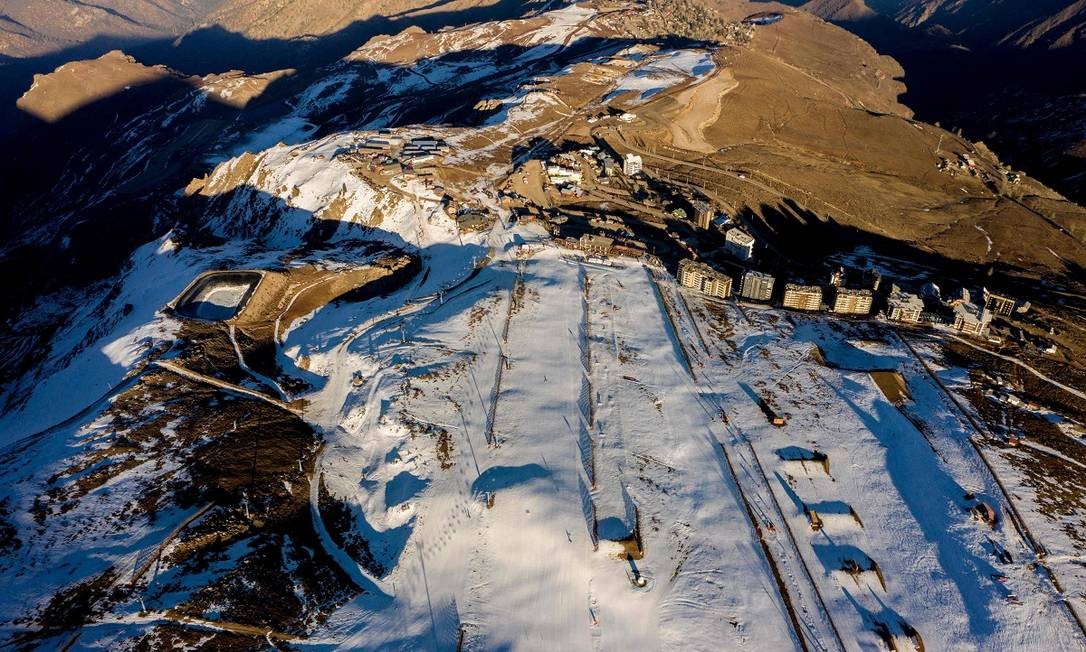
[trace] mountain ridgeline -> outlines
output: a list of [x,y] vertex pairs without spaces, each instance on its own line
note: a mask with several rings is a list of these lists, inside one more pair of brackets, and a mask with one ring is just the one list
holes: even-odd
[[1008,162],[1034,174],[1079,203],[1086,197],[1086,0],[1042,0],[1027,2],[990,2],[986,0],[788,0],[791,4],[851,31],[903,64],[908,91],[902,99],[923,119],[958,131],[974,140],[982,140],[1001,153]]

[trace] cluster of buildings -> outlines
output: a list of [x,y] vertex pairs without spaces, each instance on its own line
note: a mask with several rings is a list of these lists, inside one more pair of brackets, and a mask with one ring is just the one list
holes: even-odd
[[[902,290],[898,285],[890,285],[887,292],[878,271],[864,272],[862,287],[847,287],[845,270],[840,269],[831,274],[829,285],[786,283],[775,295],[776,279],[770,274],[755,270],[744,271],[737,292],[739,299],[770,303],[779,295],[779,306],[788,309],[811,312],[826,310],[834,314],[862,316],[871,315],[878,306],[889,321],[908,324],[931,323],[945,324],[964,334],[979,337],[987,336],[991,321],[996,315],[1008,317],[1017,312],[1028,310],[1028,304],[1021,304],[1011,297],[984,289],[984,301],[979,304],[971,302],[968,290],[963,289],[946,300],[937,302],[937,310],[929,310],[929,304],[921,296]],[[680,262],[676,277],[681,285],[718,298],[731,297],[733,279],[705,263],[688,259]]]
[[615,177],[620,173],[629,177],[639,174],[643,168],[642,157],[630,153],[621,158],[615,154],[595,146],[589,146],[574,151],[559,153],[549,158],[544,165],[544,169],[551,184],[565,194],[577,194],[586,168],[591,169],[599,182],[606,184],[608,179]]
[[604,258],[611,256],[622,256],[645,261],[649,264],[659,265],[659,260],[645,249],[643,244],[635,240],[625,238],[586,233],[577,238],[556,238],[555,243],[561,247],[583,252],[589,257]]
[[370,168],[385,174],[393,175],[406,172],[423,177],[434,177],[438,167],[452,150],[445,140],[431,135],[420,135],[406,139],[386,129],[373,136],[367,137],[358,148],[358,153],[368,156]]

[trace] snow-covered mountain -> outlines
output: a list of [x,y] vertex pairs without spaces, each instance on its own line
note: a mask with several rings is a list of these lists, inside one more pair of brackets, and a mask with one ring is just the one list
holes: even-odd
[[[11,191],[0,258],[13,290],[0,317],[0,579],[0,638],[5,646],[47,649],[823,649],[1075,649],[1083,646],[1084,453],[1079,362],[1086,211],[1026,175],[1009,170],[989,148],[918,120],[899,99],[901,67],[847,32],[797,11],[766,27],[743,22],[760,4],[594,1],[528,8],[519,16],[368,36],[335,61],[266,71],[193,74],[119,53],[63,66],[30,87],[21,102],[47,116],[28,142],[47,149]],[[1028,357],[951,331],[711,298],[676,281],[677,261],[694,255],[736,276],[741,264],[723,252],[724,235],[684,217],[703,203],[758,236],[756,265],[789,280],[815,283],[831,265],[883,270],[892,283],[999,283],[1030,295],[1030,311],[1014,322],[1024,338],[1048,337],[1058,353]]]

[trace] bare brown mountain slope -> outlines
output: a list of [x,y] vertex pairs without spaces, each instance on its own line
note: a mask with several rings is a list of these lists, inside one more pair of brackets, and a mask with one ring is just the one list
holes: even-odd
[[343,29],[356,22],[379,17],[390,19],[436,12],[450,12],[499,4],[499,0],[451,0],[447,2],[426,2],[422,0],[363,0],[359,2],[328,2],[324,0],[296,0],[288,3],[277,0],[227,0],[220,8],[207,16],[206,21],[255,39],[308,37],[326,35]]
[[7,0],[0,4],[0,54],[16,57],[37,56],[83,43],[97,36],[106,36],[118,38],[151,38],[176,35],[185,32],[202,19],[206,13],[220,4],[223,0],[172,0],[153,2],[138,0],[100,0],[96,2],[74,2],[66,0]]
[[903,99],[923,120],[961,131],[970,139],[987,141],[1012,164],[1026,170],[1054,188],[1080,202],[1086,200],[1086,53],[1086,0],[1042,0],[1035,2],[1008,2],[924,0],[784,0],[851,31],[903,64],[908,91]]
[[1039,17],[1011,33],[1002,41],[1021,47],[1041,46],[1051,48],[1068,48],[1081,45],[1086,37],[1086,0],[1079,0],[1051,16]]
[[[862,234],[860,240],[913,250],[913,254],[975,265],[1016,268],[1043,276],[1064,275],[1086,263],[1086,211],[1030,178],[1008,185],[1003,178],[1003,164],[987,147],[912,118],[910,110],[899,103],[901,67],[857,38],[802,12],[789,12],[781,23],[757,31],[751,44],[728,51],[725,65],[735,84],[722,99],[718,118],[703,130],[709,157],[660,147],[672,141],[671,126],[685,109],[668,93],[638,112],[648,125],[620,129],[624,142],[647,153],[653,167],[708,189],[734,210],[758,213],[776,242],[789,242],[795,251],[820,251],[848,246],[847,233]],[[941,158],[956,160],[966,154],[978,162],[983,174],[949,174],[937,170]],[[720,2],[716,6],[733,14],[750,8],[751,4]],[[713,170],[732,170],[730,176]]]
[[[1028,2],[992,2],[988,0],[812,0],[802,5],[803,9],[828,20],[841,21],[866,19],[879,15],[910,29],[915,29],[940,38],[982,48],[997,44],[1008,45],[1021,48],[1061,48],[1081,46],[1086,22],[1086,3],[1082,0],[1032,0]],[[798,2],[786,2],[793,5],[802,4]]]
[[829,21],[853,21],[871,18],[877,14],[862,0],[812,0],[802,6],[802,9]]
[[112,51],[95,60],[70,62],[45,75],[36,75],[32,87],[18,100],[17,105],[20,109],[49,123],[55,122],[75,110],[92,102],[124,92],[128,88],[152,83],[177,74],[163,66],[146,66],[120,51]]

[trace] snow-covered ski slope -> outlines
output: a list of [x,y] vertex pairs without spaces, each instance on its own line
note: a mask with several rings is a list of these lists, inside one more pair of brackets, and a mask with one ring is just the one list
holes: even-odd
[[[768,310],[740,311],[682,294],[666,274],[632,261],[601,267],[549,247],[523,260],[509,256],[513,244],[546,239],[531,228],[496,225],[488,241],[496,261],[425,307],[350,333],[350,346],[336,339],[300,344],[293,354],[308,357],[311,370],[351,368],[320,463],[321,483],[352,508],[355,530],[366,536],[377,565],[338,555],[372,590],[336,613],[314,638],[350,648],[583,649],[876,649],[891,642],[903,650],[922,641],[927,649],[1080,649],[1081,632],[1008,517],[998,487],[968,443],[969,426],[892,330]],[[899,370],[910,397],[898,408],[874,383],[870,371]],[[994,528],[971,517],[968,509],[983,501],[1000,514]],[[788,424],[774,428],[758,405],[757,396],[768,397]],[[613,542],[629,528],[637,541]],[[826,454],[825,461],[803,461],[810,454]],[[811,528],[812,509],[822,529]]]
[[[640,265],[598,270],[549,248],[526,260],[502,258],[419,311],[377,324],[343,348],[338,341],[298,347],[293,354],[308,357],[311,371],[340,368],[351,357],[348,395],[332,401],[341,407],[325,446],[319,469],[326,489],[352,506],[357,530],[365,533],[378,564],[350,569],[384,596],[364,596],[335,615],[317,638],[356,648],[454,646],[462,630],[470,649],[561,647],[567,649],[634,647],[711,649],[724,642],[762,641],[778,650],[798,645],[781,598],[715,442],[721,428],[681,364],[657,303],[640,301],[653,293],[649,273]],[[623,545],[599,537],[597,523],[612,515],[637,527],[645,558],[628,560]],[[507,231],[497,225],[491,244],[497,247],[543,237],[532,230]],[[599,417],[592,425],[589,400],[598,402]],[[638,574],[647,580],[644,588],[630,582]],[[616,317],[603,320],[600,310],[615,311]],[[328,410],[318,398],[313,409]]]
[[[326,553],[362,591],[293,645],[350,649],[877,649],[888,644],[935,649],[1082,649],[1081,631],[1009,515],[1003,494],[971,445],[969,423],[895,332],[883,326],[718,303],[681,292],[667,273],[624,258],[601,266],[553,246],[539,227],[495,224],[489,232],[457,238],[433,200],[419,190],[414,216],[395,228],[418,239],[423,271],[399,291],[361,303],[329,304],[284,334],[281,354],[314,379],[301,414],[324,438],[309,490],[314,528]],[[141,558],[140,545],[90,540],[68,532],[68,541],[45,538],[24,548],[28,574],[60,583],[47,569],[73,557],[131,568]],[[79,643],[90,648],[157,621],[135,602],[114,607],[109,626],[83,630]],[[907,398],[898,406],[877,386],[870,372],[900,372]],[[172,512],[144,536],[149,547],[186,515]],[[971,517],[968,510],[982,502],[998,513],[994,527]],[[89,501],[71,512],[71,525],[98,512]],[[758,399],[787,420],[783,427],[772,426]],[[516,257],[524,243],[535,253]]]

